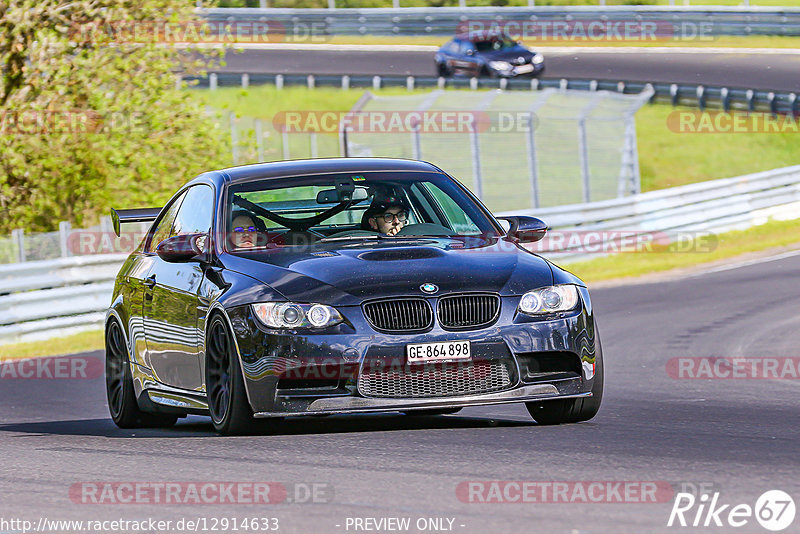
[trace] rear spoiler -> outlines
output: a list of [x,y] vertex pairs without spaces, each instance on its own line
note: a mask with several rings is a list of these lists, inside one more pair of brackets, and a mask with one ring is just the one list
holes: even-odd
[[120,235],[120,226],[122,223],[143,222],[147,222],[154,221],[158,216],[162,208],[145,208],[118,210],[111,208],[111,217],[115,234],[119,237]]

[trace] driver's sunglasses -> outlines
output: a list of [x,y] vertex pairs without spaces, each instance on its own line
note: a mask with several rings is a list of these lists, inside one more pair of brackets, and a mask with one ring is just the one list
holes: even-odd
[[402,223],[407,221],[408,214],[404,211],[395,214],[387,212],[376,217],[382,217],[386,223],[390,223],[396,217],[398,221]]
[[247,227],[237,227],[233,228],[234,232],[254,232],[258,229],[254,226],[249,226]]

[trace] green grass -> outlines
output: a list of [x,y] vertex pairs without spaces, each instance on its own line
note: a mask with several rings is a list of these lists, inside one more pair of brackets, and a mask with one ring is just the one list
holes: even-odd
[[638,149],[643,192],[720,178],[731,177],[800,163],[800,133],[679,133],[669,130],[667,122],[669,115],[677,109],[667,105],[649,105],[640,109],[636,116]]
[[[658,250],[652,252],[624,253],[604,257],[589,261],[572,263],[565,266],[588,283],[620,278],[635,277],[673,269],[690,267],[735,257],[742,254],[800,243],[800,219],[786,221],[773,221],[742,231],[735,231],[718,234],[716,240],[705,240],[699,245],[700,251],[682,252]],[[713,241],[716,241],[716,247],[708,247]]]
[[84,352],[104,349],[103,331],[98,329],[79,333],[51,340],[26,342],[12,344],[0,345],[0,361],[45,356],[51,356]]

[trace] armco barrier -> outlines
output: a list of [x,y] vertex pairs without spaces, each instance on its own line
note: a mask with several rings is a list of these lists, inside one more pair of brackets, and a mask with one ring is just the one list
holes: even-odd
[[699,84],[655,83],[635,81],[585,79],[542,79],[448,78],[439,78],[432,76],[305,75],[253,73],[211,73],[205,77],[184,77],[193,87],[198,89],[266,84],[273,84],[280,88],[291,85],[302,85],[310,88],[323,87],[362,88],[404,87],[408,89],[441,88],[484,90],[495,89],[525,91],[555,88],[595,91],[600,90],[616,91],[627,94],[639,94],[650,87],[654,91],[650,101],[697,107],[702,110],[712,108],[728,111],[732,109],[787,114],[796,114],[800,112],[800,103],[795,92],[787,92],[708,86]]
[[295,9],[271,8],[216,8],[199,11],[210,21],[258,21],[262,19],[278,25],[288,34],[307,35],[312,32],[326,36],[351,35],[453,35],[462,24],[471,20],[491,20],[500,22],[539,23],[590,21],[653,22],[659,25],[675,27],[677,33],[685,32],[684,25],[688,25],[696,31],[702,30],[706,36],[733,35],[800,35],[800,8],[683,6],[679,7],[651,6],[541,6],[537,7],[481,7],[393,8]]
[[115,277],[126,256],[122,254],[81,256],[49,260],[0,265],[0,344],[61,336],[90,328],[99,328],[102,324],[105,310],[109,306]]
[[[800,165],[737,177],[710,181],[645,193],[607,201],[509,213],[497,215],[527,214],[542,218],[552,229],[644,231],[651,232],[709,231],[716,232],[747,228],[765,222],[770,218],[791,219],[800,217]],[[106,307],[110,304],[113,281],[126,255],[82,256],[0,266],[0,344],[58,336],[83,329],[101,327]],[[556,261],[571,261],[598,256],[578,251],[545,255]]]

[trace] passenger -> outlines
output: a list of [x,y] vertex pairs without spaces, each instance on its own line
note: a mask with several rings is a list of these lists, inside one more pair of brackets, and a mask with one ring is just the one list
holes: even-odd
[[232,222],[231,242],[235,248],[252,248],[256,246],[258,237],[257,233],[262,225],[259,225],[255,218],[245,213],[240,212],[235,215]]

